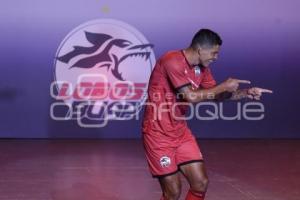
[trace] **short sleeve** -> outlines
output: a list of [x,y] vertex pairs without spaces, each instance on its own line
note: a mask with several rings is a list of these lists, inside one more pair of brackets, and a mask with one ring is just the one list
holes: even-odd
[[183,64],[170,61],[169,61],[167,62],[161,63],[163,64],[166,71],[167,76],[174,88],[178,90],[183,87],[191,84],[187,77],[185,67]]
[[217,86],[215,85],[217,84],[212,74],[210,69],[208,68],[204,68],[204,76],[200,84],[201,87],[207,89]]

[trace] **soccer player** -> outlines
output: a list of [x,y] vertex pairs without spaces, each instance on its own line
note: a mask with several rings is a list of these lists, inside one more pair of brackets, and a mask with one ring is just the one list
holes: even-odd
[[273,93],[269,90],[255,87],[247,89],[239,89],[239,84],[250,84],[250,81],[230,78],[223,82],[217,85],[210,70],[209,65],[217,59],[222,41],[218,34],[208,29],[201,29],[195,34],[189,47],[179,51],[170,51],[163,55],[157,62],[152,72],[149,83],[148,92],[148,98],[145,110],[142,128],[145,152],[150,171],[153,176],[158,178],[162,191],[162,195],[161,200],[178,200],[181,192],[181,184],[179,176],[180,171],[189,183],[190,187],[185,200],[203,200],[208,187],[208,178],[201,152],[195,139],[183,118],[187,108],[187,103],[195,103],[214,99],[219,100],[228,99],[232,99],[236,100],[244,98],[259,100],[263,92]]

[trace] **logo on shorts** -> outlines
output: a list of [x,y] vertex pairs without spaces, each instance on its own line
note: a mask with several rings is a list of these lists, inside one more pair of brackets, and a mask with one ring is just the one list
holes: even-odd
[[[66,120],[73,119],[77,120],[78,124],[83,127],[102,127],[106,125],[108,120],[121,120],[130,119],[140,111],[142,106],[146,99],[147,83],[153,67],[155,63],[155,58],[153,50],[153,45],[140,32],[130,25],[120,21],[109,19],[102,19],[90,21],[79,26],[69,33],[62,42],[57,51],[54,64],[55,70],[55,84],[52,84],[51,91],[56,89],[57,93],[54,97],[69,106],[65,118],[61,117],[57,118],[59,120]],[[56,119],[54,115],[53,119]]]
[[168,157],[166,156],[164,156],[160,158],[160,163],[162,167],[168,167],[171,163],[171,159]]

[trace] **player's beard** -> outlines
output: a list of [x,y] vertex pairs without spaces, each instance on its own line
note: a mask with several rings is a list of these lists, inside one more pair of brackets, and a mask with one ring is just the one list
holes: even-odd
[[206,61],[203,63],[204,68],[205,67],[209,67],[210,65],[211,64],[215,61],[212,59],[210,59]]

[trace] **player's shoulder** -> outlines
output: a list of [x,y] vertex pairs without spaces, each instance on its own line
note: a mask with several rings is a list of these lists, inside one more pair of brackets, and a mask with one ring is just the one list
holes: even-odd
[[184,60],[184,58],[182,52],[179,50],[172,50],[167,52],[163,55],[162,55],[160,59],[160,63],[163,65],[170,66],[176,66],[181,64]]
[[171,50],[173,51],[169,51],[162,55],[160,59],[163,61],[175,61],[179,59],[182,59],[182,54],[181,50]]

